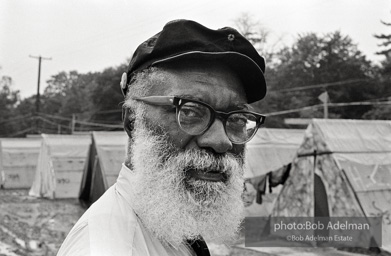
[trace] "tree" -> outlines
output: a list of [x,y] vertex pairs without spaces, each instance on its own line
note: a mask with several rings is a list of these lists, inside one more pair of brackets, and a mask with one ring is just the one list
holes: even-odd
[[122,74],[126,70],[127,66],[126,64],[122,64],[117,67],[109,68],[106,69],[95,78],[96,85],[91,93],[91,97],[92,103],[94,107],[93,109],[94,111],[91,116],[91,120],[96,122],[121,123],[122,121],[121,111],[122,109],[121,102],[123,102],[124,98],[121,91],[119,86]]
[[15,109],[15,116],[19,118],[18,120],[17,127],[15,127],[15,130],[19,137],[22,137],[26,135],[26,134],[30,134],[36,132],[36,121],[35,117],[36,101],[36,95],[32,96],[24,99],[19,102]]
[[[379,52],[375,53],[379,55],[384,55],[387,59],[391,58],[391,34],[375,34],[374,37],[382,41],[379,45],[381,47],[383,47],[383,50],[382,48]],[[391,23],[390,23],[382,21],[380,22],[386,26],[391,26]]]
[[75,113],[80,113],[89,110],[91,106],[90,102],[90,92],[94,86],[94,80],[95,74],[93,73],[81,74],[76,71],[67,72],[61,72],[51,77],[47,82],[48,86],[45,88],[43,96],[43,108],[42,112],[49,114],[57,114],[71,117]]
[[253,16],[248,13],[242,13],[239,17],[234,20],[234,24],[238,31],[248,40],[252,43],[255,48],[260,54],[262,56],[267,60],[272,60],[275,51],[276,46],[280,43],[280,39],[279,39],[272,43],[269,42],[269,38],[270,32],[266,27],[262,25],[262,23]]
[[[391,101],[391,88],[390,84],[391,80],[391,34],[378,34],[373,36],[378,39],[382,41],[378,46],[382,48],[376,53],[379,55],[383,55],[385,58],[381,63],[380,67],[376,69],[378,73],[379,79],[378,77],[379,96],[382,100],[386,100]],[[391,105],[376,105],[369,111],[365,114],[365,118],[372,119],[391,119]],[[389,27],[391,26],[391,23],[386,23],[388,22],[381,21],[381,23]]]
[[12,78],[8,76],[2,76],[0,82],[0,136],[5,136],[12,135],[17,127],[17,123],[18,119],[14,115],[14,110],[18,102],[19,98],[19,91],[12,90]]
[[244,13],[234,21],[235,25],[240,33],[245,37],[256,47],[258,51],[262,51],[262,49],[267,41],[269,33],[267,29],[262,26],[260,22],[255,20],[249,13]]
[[61,130],[61,132],[70,133],[72,130],[71,119],[75,116],[80,119],[89,120],[88,114],[93,110],[93,104],[91,98],[91,93],[96,85],[95,80],[99,73],[90,73],[82,74],[75,71],[71,71],[69,72],[59,72],[58,74],[54,75],[47,81],[48,85],[45,89],[42,98],[42,113],[45,114],[58,116],[59,118],[50,121],[48,120],[44,120],[43,129],[53,130],[56,131]]
[[[126,65],[123,64],[117,67],[108,68],[101,72],[81,74],[76,71],[64,72],[60,72],[52,77],[47,81],[48,85],[45,89],[41,98],[42,102],[41,114],[45,114],[60,117],[51,121],[47,120],[42,125],[42,130],[53,130],[57,131],[56,125],[64,128],[68,134],[71,128],[70,121],[73,116],[79,121],[109,124],[121,123],[121,104],[123,97],[119,85],[122,73],[126,70]],[[95,129],[102,129],[96,126],[80,126],[79,124],[78,128],[86,130]],[[22,105],[29,105],[27,103]]]
[[[83,74],[76,71],[64,72],[60,72],[52,76],[47,82],[48,85],[41,96],[41,104],[40,113],[35,113],[35,102],[36,96],[32,96],[23,100],[19,100],[19,91],[12,91],[12,78],[3,76],[0,82],[0,136],[6,136],[15,134],[21,136],[38,130],[35,123],[39,122],[39,131],[45,133],[57,133],[60,128],[62,133],[71,133],[71,117],[75,116],[77,121],[92,122],[104,124],[118,124],[122,122],[121,116],[122,108],[121,103],[124,99],[119,86],[122,73],[126,70],[127,64],[122,64],[117,67],[108,68],[101,72],[87,73]],[[85,130],[98,129],[96,130],[107,129],[112,130],[117,128],[108,127],[90,126],[87,125],[83,127],[79,126]],[[14,126],[15,122],[11,118],[17,118],[17,125]]]
[[[257,104],[257,107],[266,112],[294,109],[320,104],[318,97],[326,88],[332,102],[347,102],[367,100],[376,96],[376,88],[372,66],[371,64],[359,50],[349,37],[343,35],[338,31],[327,34],[321,37],[315,33],[311,33],[300,35],[292,47],[285,47],[275,54],[275,65],[269,69],[266,75],[268,83],[269,94],[265,101]],[[364,113],[368,111],[371,107],[365,106],[360,108],[356,107],[330,109],[330,117],[341,118],[361,118]],[[322,110],[320,110],[298,112],[286,115],[283,117],[322,117]],[[321,84],[341,82],[356,80],[356,83],[343,83],[339,86],[301,90],[295,90],[295,88]],[[281,116],[274,123],[282,124]]]

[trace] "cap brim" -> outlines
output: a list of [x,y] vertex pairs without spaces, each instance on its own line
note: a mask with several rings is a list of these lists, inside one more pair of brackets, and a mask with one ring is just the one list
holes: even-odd
[[225,64],[238,74],[238,76],[243,84],[245,90],[248,103],[252,103],[260,100],[264,98],[266,94],[266,83],[264,75],[262,69],[250,58],[245,55],[235,52],[210,52],[192,51],[173,56],[159,60],[153,62],[150,66],[153,66],[162,63],[170,61],[175,61],[192,58],[212,60],[218,60]]

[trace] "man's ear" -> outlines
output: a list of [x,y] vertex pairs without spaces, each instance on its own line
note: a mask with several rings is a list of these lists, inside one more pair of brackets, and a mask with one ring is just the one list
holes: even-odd
[[127,74],[128,73],[124,72],[121,77],[120,85],[121,91],[122,92],[124,97],[126,97],[127,80]]
[[132,132],[134,128],[134,126],[135,118],[132,110],[128,108],[123,108],[123,116],[124,128],[129,137],[132,137]]

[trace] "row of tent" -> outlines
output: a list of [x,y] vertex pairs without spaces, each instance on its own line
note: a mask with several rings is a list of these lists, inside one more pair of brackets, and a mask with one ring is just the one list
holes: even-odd
[[39,136],[24,138],[0,138],[0,169],[1,175],[0,184],[3,189],[30,189],[29,196],[52,198],[78,198],[82,191],[92,195],[96,190],[101,194],[116,181],[117,176],[125,156],[127,137],[125,132],[92,132],[91,134],[75,135],[63,135],[43,134]]
[[[35,137],[25,138],[0,138],[0,159],[1,181],[2,187],[6,189],[21,188],[29,188],[31,196],[51,198],[75,198],[80,197],[86,201],[94,202],[108,187],[115,183],[117,176],[125,157],[127,136],[125,132],[92,132],[91,134],[75,135],[66,135],[44,134]],[[260,130],[254,139],[249,143],[247,153],[247,170],[244,178],[249,178],[264,174],[290,162],[303,138],[304,131],[292,129],[270,129],[266,128]]]
[[[287,165],[291,166],[290,174],[284,185],[265,195],[262,204],[252,203],[246,210],[246,216],[298,216],[302,217],[325,216],[379,216],[383,217],[383,248],[391,252],[391,121],[338,120],[322,119],[313,119],[307,130],[283,129],[260,129],[254,139],[247,144],[247,168],[245,174],[246,179],[262,176]],[[127,137],[124,132],[93,132],[87,135],[43,135],[39,138],[11,139],[0,139],[0,153],[1,187],[6,188],[30,188],[30,195],[39,197],[58,198],[79,198],[88,204],[97,200],[115,181],[125,156]]]

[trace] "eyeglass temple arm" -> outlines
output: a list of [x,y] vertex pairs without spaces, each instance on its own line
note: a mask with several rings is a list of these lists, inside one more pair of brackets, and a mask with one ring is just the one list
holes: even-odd
[[148,96],[146,97],[132,97],[132,99],[155,105],[172,105],[174,101],[174,96]]

